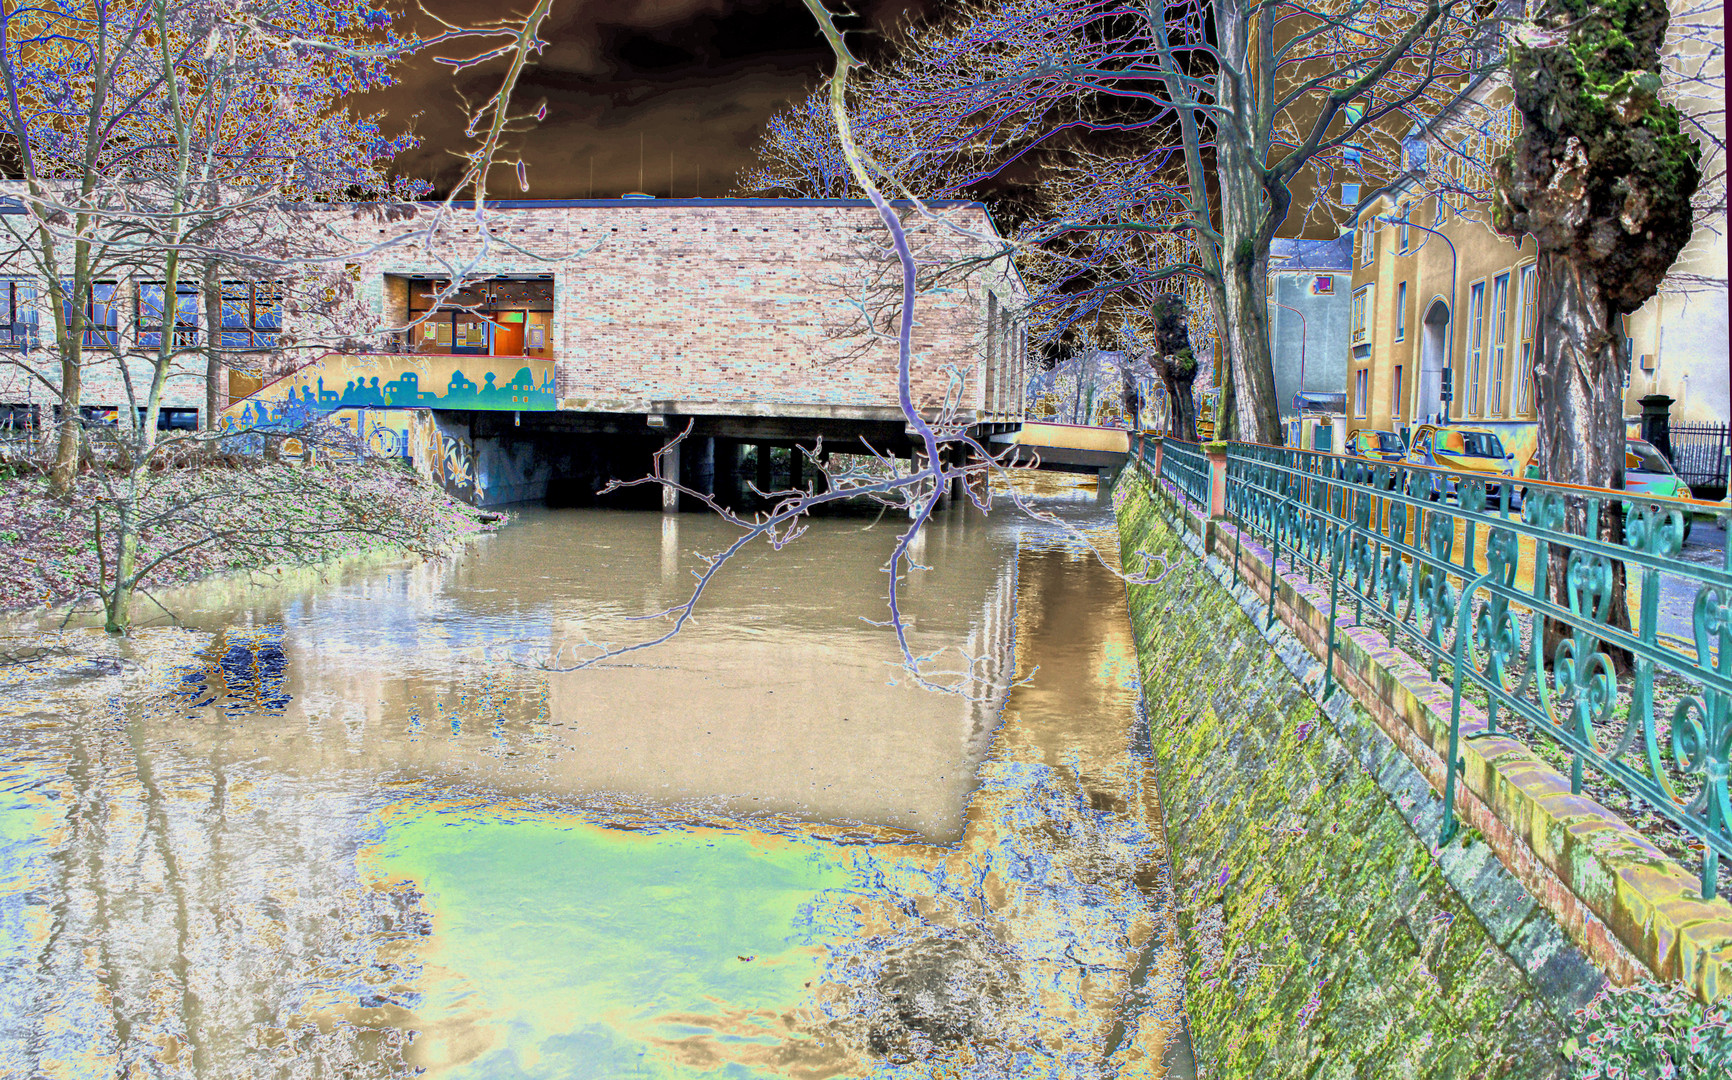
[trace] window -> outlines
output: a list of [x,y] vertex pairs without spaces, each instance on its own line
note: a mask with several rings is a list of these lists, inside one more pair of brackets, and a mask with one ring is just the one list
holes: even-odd
[[1640,471],[1666,475],[1675,475],[1670,464],[1651,443],[1637,439],[1628,439],[1625,444],[1627,471]]
[[1438,452],[1464,456],[1500,458],[1505,456],[1505,450],[1496,434],[1485,432],[1464,432],[1453,429],[1445,429],[1436,432],[1436,448]]
[[1526,414],[1533,410],[1533,372],[1536,300],[1536,265],[1530,264],[1521,268],[1519,279],[1519,368],[1516,375],[1517,413]]
[[1361,368],[1355,372],[1355,385],[1354,404],[1355,416],[1361,418],[1367,416],[1367,403],[1368,369]]
[[1403,365],[1394,365],[1392,375],[1391,416],[1393,424],[1403,411],[1402,391],[1403,387]]
[[1360,252],[1360,266],[1368,266],[1374,261],[1377,224],[1375,212],[1367,215],[1361,223],[1359,244]]
[[1369,341],[1369,311],[1372,305],[1372,294],[1375,286],[1367,285],[1354,292],[1351,320],[1352,344],[1361,344]]
[[277,347],[282,326],[282,286],[280,282],[223,281],[221,285],[221,348],[243,351],[270,350]]
[[34,349],[40,345],[39,328],[39,312],[36,306],[38,292],[35,284],[26,278],[0,279],[0,347],[27,349]]
[[1492,307],[1492,342],[1490,399],[1487,404],[1487,412],[1492,415],[1501,415],[1504,410],[1504,388],[1507,333],[1509,272],[1497,276],[1494,281]]
[[1467,323],[1468,345],[1468,377],[1465,384],[1459,414],[1477,416],[1479,412],[1479,392],[1484,339],[1484,298],[1485,282],[1474,283],[1471,289]]
[[1401,282],[1398,286],[1395,320],[1395,341],[1405,341],[1405,316],[1407,292],[1407,282]]
[[[95,282],[87,284],[82,304],[85,327],[83,336],[85,345],[114,346],[119,345],[119,311],[115,303],[117,286],[115,282]],[[64,318],[69,325],[73,317],[72,297],[68,296]],[[68,293],[72,291],[70,282],[65,282],[65,288]]]
[[[155,348],[161,346],[164,327],[165,284],[161,282],[144,282],[139,287],[137,309],[138,345],[145,348]],[[178,283],[175,296],[172,345],[178,348],[191,347],[199,345],[199,323],[200,291],[196,283]]]
[[[441,299],[449,282],[436,279],[410,279],[408,283],[408,316],[415,325],[408,335],[412,351],[426,353],[484,354],[494,351],[495,345],[536,355],[549,355],[554,286],[551,280],[501,278],[467,283]],[[516,336],[508,332],[520,323],[524,329]],[[495,333],[503,323],[507,334]]]
[[1401,220],[1399,228],[1399,251],[1406,254],[1410,249],[1410,226],[1408,221],[1410,210],[1408,204],[1402,203],[1399,209],[1399,216]]

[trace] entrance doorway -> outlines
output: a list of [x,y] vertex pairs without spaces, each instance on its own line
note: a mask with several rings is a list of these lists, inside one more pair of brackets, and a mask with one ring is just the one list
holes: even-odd
[[492,318],[493,328],[491,354],[497,356],[524,356],[526,312],[520,311],[505,311],[496,313]]
[[1444,406],[1441,397],[1443,372],[1450,315],[1449,306],[1441,299],[1435,299],[1426,312],[1422,323],[1421,368],[1414,424],[1440,420]]

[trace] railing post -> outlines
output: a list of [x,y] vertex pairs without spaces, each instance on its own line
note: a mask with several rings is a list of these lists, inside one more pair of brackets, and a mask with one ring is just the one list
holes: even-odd
[[1209,516],[1211,520],[1220,521],[1226,519],[1227,471],[1227,442],[1211,442],[1203,445],[1209,465],[1210,487]]
[[1153,443],[1154,453],[1152,463],[1153,474],[1157,478],[1161,476],[1164,439],[1160,434],[1146,437]]

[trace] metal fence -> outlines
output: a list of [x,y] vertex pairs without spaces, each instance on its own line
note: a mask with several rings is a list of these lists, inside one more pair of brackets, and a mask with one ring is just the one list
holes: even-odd
[[1165,478],[1194,505],[1208,506],[1210,499],[1210,466],[1201,444],[1168,437],[1163,443],[1162,471]]
[[1727,483],[1729,456],[1732,451],[1732,439],[1728,425],[1707,423],[1680,423],[1670,425],[1671,459],[1674,469],[1685,482],[1693,487],[1723,488]]
[[[1453,693],[1442,843],[1452,837],[1463,693],[1485,706],[1489,723],[1465,736],[1510,735],[1537,750],[1549,742],[1572,787],[1631,817],[1645,811],[1666,824],[1646,829],[1679,861],[1699,864],[1704,897],[1715,896],[1721,857],[1732,863],[1732,806],[1728,800],[1728,759],[1732,754],[1732,553],[1722,553],[1714,566],[1680,558],[1689,513],[1685,504],[1563,485],[1525,483],[1293,449],[1234,443],[1226,451],[1226,515],[1240,544],[1249,537],[1268,549],[1274,568],[1329,584],[1330,622],[1325,693],[1331,693],[1337,620],[1349,614],[1426,664],[1434,680],[1447,672]],[[1162,478],[1191,497],[1208,489],[1195,478],[1191,446],[1162,450]],[[1276,618],[1272,589],[1268,620]]]

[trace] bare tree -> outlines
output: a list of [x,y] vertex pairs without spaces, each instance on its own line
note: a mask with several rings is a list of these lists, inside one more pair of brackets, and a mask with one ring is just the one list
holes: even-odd
[[[1276,442],[1279,430],[1267,326],[1266,284],[1269,243],[1294,211],[1333,224],[1350,220],[1401,167],[1399,139],[1411,117],[1435,115],[1487,55],[1481,14],[1467,3],[1412,0],[1374,5],[1352,0],[1300,4],[1267,0],[1212,0],[1203,4],[1133,0],[1006,0],[969,6],[938,23],[913,28],[889,62],[844,103],[861,143],[893,180],[935,195],[957,194],[1079,133],[1113,133],[1125,155],[1159,178],[1179,209],[1177,221],[1053,217],[1039,232],[1051,238],[1084,229],[1188,234],[1194,259],[1165,270],[1204,278],[1228,363],[1222,375],[1223,434]],[[806,102],[777,120],[765,135],[766,164],[747,185],[835,193],[842,185],[834,122],[825,127],[815,106]],[[1362,196],[1344,206],[1322,197],[1343,173],[1361,182]],[[1295,192],[1311,193],[1309,206],[1294,207]]]
[[[343,93],[367,87],[408,45],[381,30],[383,14],[364,6],[267,0],[222,5],[205,0],[149,0],[137,9],[143,47],[115,83],[127,86],[131,107],[118,117],[98,116],[105,134],[99,174],[75,207],[56,201],[64,192],[46,180],[27,195],[44,251],[81,242],[76,210],[89,214],[88,234],[103,237],[106,269],[139,284],[143,329],[136,336],[113,334],[106,351],[127,399],[96,468],[101,589],[111,632],[128,628],[134,593],[154,563],[140,555],[145,531],[198,518],[192,503],[176,499],[162,477],[227,437],[216,432],[158,434],[158,419],[170,380],[210,376],[221,364],[224,341],[220,291],[224,277],[279,283],[289,295],[276,300],[298,325],[273,336],[273,352],[353,344],[379,321],[358,312],[349,267],[371,248],[341,222],[357,214],[423,214],[427,225],[397,242],[417,242],[453,269],[451,289],[487,250],[461,252],[446,239],[458,194],[471,193],[484,226],[487,172],[499,157],[503,136],[526,118],[509,113],[510,89],[534,52],[551,0],[541,0],[524,22],[452,28],[418,47],[494,38],[479,54],[446,62],[461,68],[498,58],[507,64],[500,91],[469,118],[477,142],[465,176],[446,201],[428,210],[400,200],[425,189],[389,181],[383,165],[399,145],[379,136],[375,124],[354,120],[339,102]],[[108,94],[75,89],[57,98],[61,111],[93,116]],[[195,529],[202,543],[234,543],[235,527]],[[257,487],[247,470],[230,470],[241,505]],[[338,521],[308,526],[313,533],[354,525],[347,509]],[[360,194],[374,198],[352,212],[332,201]],[[14,68],[14,87],[37,87]],[[202,336],[197,326],[202,293],[207,318]],[[76,378],[91,361],[86,356],[70,368]],[[222,503],[207,493],[197,506]],[[284,536],[286,555],[300,541]]]

